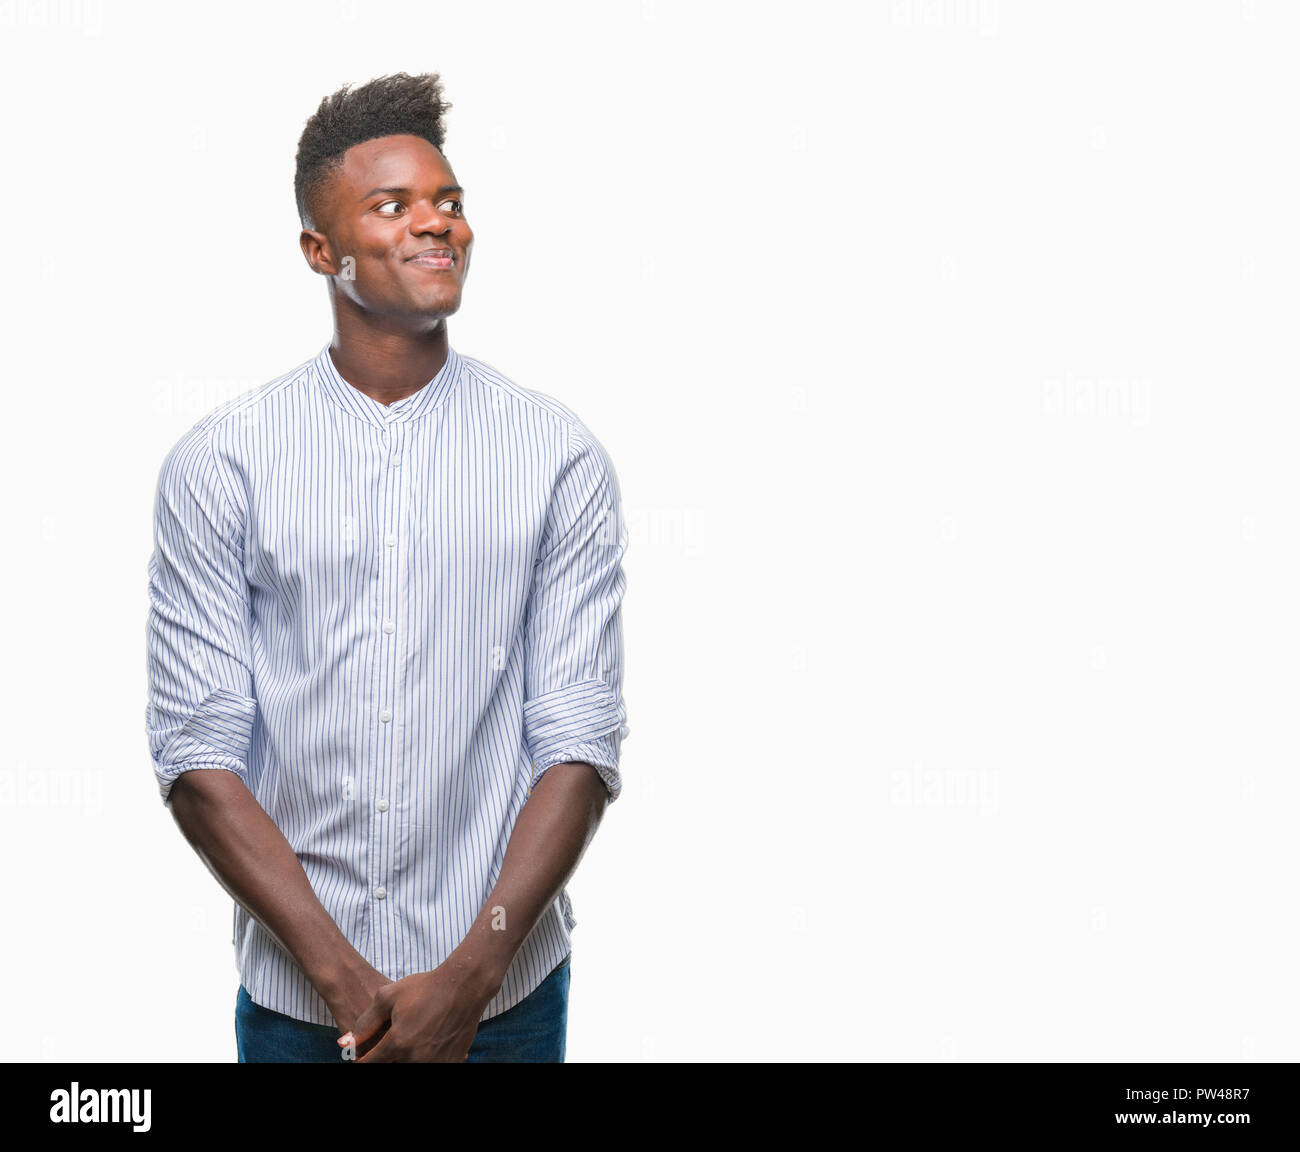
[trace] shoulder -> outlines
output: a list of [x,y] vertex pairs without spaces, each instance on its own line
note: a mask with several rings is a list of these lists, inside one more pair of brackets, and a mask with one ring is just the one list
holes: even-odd
[[239,507],[240,486],[234,481],[238,471],[239,447],[246,433],[261,423],[267,407],[279,397],[289,396],[306,387],[315,357],[274,379],[246,390],[209,410],[178,438],[164,456],[159,473],[159,487],[162,492],[180,494],[182,490],[195,497],[206,495],[230,506]]
[[612,465],[604,446],[574,409],[554,396],[541,390],[524,387],[495,367],[477,358],[460,353],[463,367],[463,377],[472,395],[478,397],[496,411],[528,419],[533,423],[545,426],[556,438],[563,459],[572,464],[575,460],[586,459],[604,469],[612,470]]
[[582,423],[576,413],[568,406],[549,394],[523,386],[493,366],[477,358],[460,353],[465,377],[471,394],[485,398],[490,405],[499,411],[511,410],[527,412],[550,423],[557,431],[564,431]]
[[267,409],[283,401],[299,397],[310,388],[311,375],[315,370],[317,357],[313,356],[284,374],[232,397],[207,413],[198,421],[195,427],[207,430],[214,439],[219,439],[226,432],[248,428],[258,423]]

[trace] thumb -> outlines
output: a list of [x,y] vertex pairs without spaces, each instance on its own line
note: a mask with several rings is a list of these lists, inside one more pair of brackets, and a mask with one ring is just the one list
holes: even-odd
[[340,1037],[337,1041],[340,1047],[359,1046],[368,1040],[383,1026],[389,1022],[394,995],[395,983],[389,983],[377,990],[370,1004],[358,1017],[350,1032]]

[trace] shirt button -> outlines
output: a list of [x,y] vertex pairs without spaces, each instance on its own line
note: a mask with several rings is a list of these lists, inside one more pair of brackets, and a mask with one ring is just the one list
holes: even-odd
[[385,633],[392,634],[395,630],[395,623],[391,620],[385,620],[383,624],[383,630]]
[[375,889],[374,895],[377,900],[383,900],[386,896],[386,889],[382,886],[380,886]]
[[402,461],[402,457],[400,454],[396,454],[391,457],[391,463],[393,467],[399,467]]
[[388,533],[386,537],[385,542],[388,547],[394,547],[398,541],[395,533]]
[[391,711],[388,709],[384,709],[380,715],[381,722],[387,723],[391,721],[392,715]]
[[377,801],[376,806],[379,812],[386,812],[389,806],[386,798],[382,798]]

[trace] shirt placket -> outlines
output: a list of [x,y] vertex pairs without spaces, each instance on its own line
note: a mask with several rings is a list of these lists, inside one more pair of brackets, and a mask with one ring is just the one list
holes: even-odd
[[409,424],[391,412],[381,435],[381,468],[383,537],[378,598],[372,612],[376,635],[378,728],[372,790],[372,873],[370,879],[373,938],[377,944],[376,966],[385,971],[394,971],[401,958],[396,929],[397,920],[395,871],[406,804],[402,789],[401,759],[406,720],[402,707],[405,638],[397,629],[408,594],[410,525],[406,514],[409,468],[404,467]]

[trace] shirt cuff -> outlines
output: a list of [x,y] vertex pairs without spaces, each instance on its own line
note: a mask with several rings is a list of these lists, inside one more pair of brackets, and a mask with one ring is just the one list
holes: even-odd
[[236,773],[247,785],[247,755],[257,710],[256,700],[226,689],[217,689],[174,733],[156,729],[151,734],[155,773],[164,804],[168,803],[171,787],[178,776],[193,768],[224,768]]
[[535,787],[537,782],[546,771],[555,764],[577,762],[589,764],[595,769],[608,790],[607,803],[611,803],[621,794],[622,780],[617,764],[617,753],[613,751],[614,743],[612,737],[605,737],[595,741],[578,744],[555,752],[548,763],[534,761],[531,787]]
[[208,761],[192,761],[158,770],[157,774],[162,801],[166,805],[170,805],[170,793],[177,779],[186,772],[198,769],[222,769],[234,772],[247,787],[246,765],[238,761],[213,759]]
[[624,707],[603,680],[587,680],[547,693],[524,704],[525,739],[533,765],[533,785],[549,767],[558,763],[585,762],[595,768],[609,791],[608,803],[620,794],[622,785],[619,763],[621,741],[629,734]]

